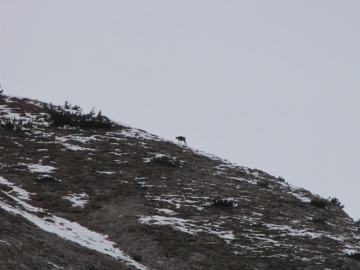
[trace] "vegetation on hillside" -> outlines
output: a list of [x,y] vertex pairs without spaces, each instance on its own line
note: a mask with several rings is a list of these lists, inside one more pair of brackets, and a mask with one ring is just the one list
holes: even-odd
[[100,110],[97,115],[93,109],[88,113],[83,115],[82,110],[78,105],[73,106],[68,102],[66,100],[65,105],[61,106],[55,106],[51,103],[47,104],[44,104],[45,111],[50,115],[50,119],[46,119],[53,125],[58,126],[65,126],[85,128],[104,128],[108,129],[113,127],[114,123],[107,117],[103,115]]

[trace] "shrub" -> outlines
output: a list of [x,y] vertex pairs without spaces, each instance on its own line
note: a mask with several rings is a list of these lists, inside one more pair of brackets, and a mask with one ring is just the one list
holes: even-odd
[[285,182],[285,179],[283,177],[279,176],[278,179],[280,182]]
[[92,209],[97,210],[102,208],[102,205],[98,203],[89,203],[85,205],[85,208],[88,209]]
[[1,127],[8,129],[14,130],[15,124],[14,126],[15,122],[15,116],[13,120],[9,119],[11,118],[5,117],[3,116],[1,120]]
[[47,181],[54,182],[59,182],[59,180],[53,176],[49,175],[39,175],[37,179],[39,181],[43,182]]
[[4,94],[3,93],[3,90],[0,84],[0,95]]
[[312,220],[315,224],[316,223],[326,224],[326,219],[322,217],[317,217],[319,218],[312,218]]
[[252,223],[251,226],[254,227],[263,227],[264,225],[264,223],[260,221],[256,223]]
[[14,130],[16,131],[23,130],[23,128],[27,129],[31,129],[33,127],[33,123],[31,120],[25,121],[20,119],[5,117],[3,116],[1,120],[0,118],[0,126],[6,129]]
[[133,253],[130,255],[132,259],[138,262],[140,262],[142,258],[141,254],[137,253]]
[[360,217],[359,219],[355,221],[355,225],[357,226],[358,230],[359,233],[360,231]]
[[233,200],[223,199],[219,197],[215,198],[212,198],[210,201],[210,206],[213,207],[227,207],[231,208],[235,205],[234,204]]
[[42,135],[36,136],[35,135],[36,139],[41,140],[50,140],[51,139],[51,135],[44,134],[40,134]]
[[327,199],[332,203],[340,207],[340,208],[344,208],[344,205],[341,205],[341,202],[335,197],[332,198],[330,197]]
[[20,120],[22,124],[22,128],[23,127],[30,129],[33,128],[33,121],[29,120],[24,122],[21,121],[23,120]]
[[112,197],[112,194],[95,194],[97,195],[93,196],[92,201],[95,202],[102,201],[106,201]]
[[[51,124],[58,126],[66,126],[86,128],[109,128],[113,127],[114,123],[107,117],[102,115],[101,110],[95,117],[95,112],[93,108],[88,114],[82,114],[82,109],[78,106],[71,107],[71,104],[66,101],[64,106],[54,106],[50,103],[51,104],[45,104],[44,107],[47,112],[50,116]],[[45,120],[49,121],[45,115],[44,117]]]
[[167,166],[177,167],[181,165],[181,161],[177,158],[176,157],[162,154],[159,154],[157,155],[151,159],[151,162],[158,164],[164,165]]
[[358,252],[353,252],[355,253],[348,254],[348,257],[352,258],[356,260],[360,261],[360,253]]
[[268,180],[259,180],[261,181],[257,181],[257,185],[261,187],[268,188],[270,183]]
[[327,202],[329,201],[321,198],[315,198],[311,200],[310,204],[319,208],[321,208],[325,209],[329,202]]
[[9,186],[5,184],[0,184],[0,190],[7,192],[8,192],[14,189],[12,188],[14,187]]

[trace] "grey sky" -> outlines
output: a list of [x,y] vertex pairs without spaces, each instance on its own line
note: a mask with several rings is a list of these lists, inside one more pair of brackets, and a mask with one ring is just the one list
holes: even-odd
[[112,119],[126,123],[169,139],[179,135],[186,136],[189,146],[217,155],[242,165],[260,169],[276,176],[281,175],[290,183],[307,189],[324,197],[335,196],[346,206],[345,210],[355,219],[360,217],[359,197],[360,185],[360,121],[360,1],[222,1],[66,1],[34,1],[0,0],[0,82],[6,94],[28,97],[60,104],[67,100],[89,111],[94,106]]

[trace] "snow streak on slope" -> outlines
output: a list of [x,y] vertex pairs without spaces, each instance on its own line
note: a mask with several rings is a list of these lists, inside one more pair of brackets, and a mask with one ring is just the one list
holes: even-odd
[[[99,234],[84,227],[75,222],[72,222],[54,215],[48,216],[41,218],[31,213],[44,213],[46,210],[34,207],[22,200],[23,199],[29,200],[29,193],[26,191],[16,186],[2,177],[0,177],[0,183],[5,184],[13,188],[13,190],[9,192],[1,191],[19,204],[19,206],[14,207],[1,200],[0,203],[1,208],[13,214],[19,214],[45,231],[56,234],[62,238],[79,244],[85,247],[124,261],[129,265],[131,265],[141,270],[149,269],[133,260],[122,251],[114,247],[115,243],[107,240],[107,235]],[[17,192],[17,196],[12,195],[12,191]]]
[[[139,220],[141,223],[157,225],[171,225],[175,229],[186,233],[193,234],[204,232],[211,234],[217,235],[218,236],[226,241],[234,239],[233,231],[221,231],[213,229],[209,225],[205,224],[201,225],[197,224],[193,220],[177,218],[173,217],[167,217],[155,215],[156,216],[141,217]],[[219,227],[221,223],[215,225],[215,227]],[[207,222],[209,221],[205,220],[201,223]]]

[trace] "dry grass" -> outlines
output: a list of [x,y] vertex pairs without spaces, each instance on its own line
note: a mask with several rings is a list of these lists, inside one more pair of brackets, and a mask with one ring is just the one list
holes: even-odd
[[[117,125],[110,131],[101,129],[91,130],[67,130],[56,127],[50,127],[25,133],[6,130],[0,130],[2,137],[0,141],[0,175],[28,191],[36,194],[32,196],[31,204],[52,213],[78,223],[94,231],[105,234],[123,250],[145,265],[155,269],[300,269],[321,263],[323,268],[340,269],[346,256],[340,254],[341,244],[329,238],[293,237],[279,230],[270,230],[266,224],[285,225],[299,230],[305,226],[316,232],[325,231],[336,234],[351,232],[346,213],[332,203],[324,209],[302,202],[288,192],[290,188],[282,187],[283,181],[258,170],[227,167],[226,163],[196,154],[188,148],[164,141],[153,141],[124,136],[118,133],[125,128]],[[45,267],[47,258],[52,262],[68,269],[128,269],[122,263],[104,255],[86,249],[35,228],[32,224],[23,219],[1,210],[0,235],[10,235],[7,239],[13,244],[12,248],[0,244],[0,264],[6,269],[19,269],[21,263],[33,270]],[[207,232],[185,233],[170,226],[141,224],[138,220],[140,216],[164,215],[157,210],[166,208],[177,213],[174,217],[193,221],[200,226],[231,231],[236,239],[229,244],[220,237]],[[36,181],[42,173],[29,171],[26,164],[39,164],[56,167],[50,174],[60,181]],[[27,103],[25,99],[12,99],[15,112],[38,114],[44,112],[41,108]],[[87,193],[89,201],[84,208],[72,206],[71,202],[62,198],[70,193]],[[183,162],[177,166],[162,166],[157,163],[144,161],[154,158],[156,154],[165,154]],[[210,207],[209,199],[218,198],[233,198],[234,207]],[[56,138],[67,136],[73,136],[66,141],[67,147]],[[181,207],[166,200],[170,195],[177,200]],[[279,246],[266,242],[265,238],[284,244]],[[80,151],[71,150],[71,146],[82,147]],[[74,137],[92,138],[84,142]],[[337,226],[327,226],[318,218]],[[9,187],[2,185],[0,190],[9,191]],[[0,96],[0,105],[6,104]],[[302,191],[308,196],[312,196],[308,191]],[[306,262],[300,258],[310,258]],[[10,200],[2,195],[1,199]]]

